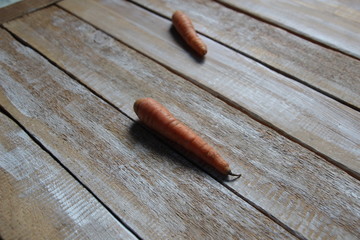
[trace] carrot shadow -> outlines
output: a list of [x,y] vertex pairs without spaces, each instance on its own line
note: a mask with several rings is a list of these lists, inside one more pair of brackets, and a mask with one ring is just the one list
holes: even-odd
[[205,57],[198,54],[188,45],[182,37],[177,31],[175,27],[172,25],[169,30],[170,34],[175,42],[188,53],[188,54],[193,60],[199,64],[201,64],[205,62]]
[[170,160],[176,164],[196,171],[196,167],[191,164],[187,163],[180,154],[176,151],[172,151],[173,149],[170,142],[169,142],[164,138],[143,125],[139,122],[134,122],[131,126],[129,131],[130,135],[135,142],[139,143],[151,153],[161,158]]
[[177,144],[166,139],[150,129],[147,128],[139,122],[134,122],[130,128],[130,135],[135,141],[140,143],[147,149],[166,159],[168,159],[175,163],[175,164],[185,168],[186,172],[186,168],[195,173],[201,171],[206,173],[213,177],[221,182],[226,182],[235,181],[238,177],[229,176],[225,176],[221,174],[214,169],[210,166],[199,159],[187,151]]

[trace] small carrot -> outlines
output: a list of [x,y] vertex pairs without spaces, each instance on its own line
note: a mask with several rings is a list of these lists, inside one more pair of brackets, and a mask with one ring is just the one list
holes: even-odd
[[207,47],[204,42],[200,39],[196,33],[193,25],[189,17],[182,12],[178,10],[177,9],[172,16],[172,22],[176,29],[190,47],[196,51],[200,56],[204,56],[207,52]]
[[173,116],[165,107],[153,99],[151,98],[140,98],[134,104],[134,110],[140,120],[147,126],[172,141],[178,144],[201,159],[224,175],[231,175],[240,177],[240,174],[235,174],[231,172],[229,165],[218,153],[217,151],[206,142],[192,130]]

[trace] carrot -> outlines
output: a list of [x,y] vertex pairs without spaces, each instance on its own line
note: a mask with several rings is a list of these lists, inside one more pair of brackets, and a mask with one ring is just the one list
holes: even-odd
[[148,127],[154,130],[165,137],[181,146],[198,157],[224,175],[231,175],[240,177],[240,174],[235,174],[231,172],[229,165],[218,153],[217,151],[206,142],[192,130],[173,116],[165,107],[153,99],[151,98],[140,98],[134,104],[134,110],[141,122],[142,122]]
[[207,47],[204,42],[200,39],[196,33],[193,25],[189,17],[182,12],[178,10],[179,11],[175,11],[172,17],[172,22],[176,29],[189,46],[197,52],[200,56],[204,56],[207,52]]

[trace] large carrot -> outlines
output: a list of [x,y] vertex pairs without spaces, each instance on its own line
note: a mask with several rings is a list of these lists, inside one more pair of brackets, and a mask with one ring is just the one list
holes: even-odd
[[217,151],[206,142],[192,130],[173,116],[163,105],[151,98],[140,98],[134,104],[134,110],[139,118],[145,125],[159,133],[170,140],[178,144],[201,159],[205,162],[213,167],[221,173],[227,175],[240,176],[240,174],[235,174],[231,172],[229,165],[218,153]]
[[207,47],[204,42],[200,39],[196,33],[193,25],[189,17],[182,12],[178,10],[179,11],[175,11],[172,17],[172,22],[176,29],[190,47],[196,51],[200,56],[204,56],[207,52]]

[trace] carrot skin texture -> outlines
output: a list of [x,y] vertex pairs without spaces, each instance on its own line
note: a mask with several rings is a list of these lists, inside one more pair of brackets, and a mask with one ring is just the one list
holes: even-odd
[[173,24],[178,32],[190,47],[196,51],[200,56],[204,56],[207,52],[207,47],[203,41],[199,38],[189,17],[179,10],[174,12],[172,16],[172,20]]
[[151,98],[140,98],[134,104],[134,110],[142,123],[154,130],[163,136],[185,148],[185,149],[198,157],[224,175],[232,174],[228,163],[221,157],[217,151],[206,142],[192,130],[173,116],[165,107],[153,99]]

